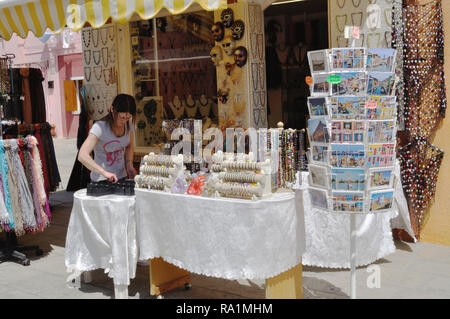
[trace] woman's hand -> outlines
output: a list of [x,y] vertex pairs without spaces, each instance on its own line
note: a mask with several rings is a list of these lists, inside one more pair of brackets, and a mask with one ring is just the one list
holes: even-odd
[[112,173],[105,171],[104,171],[102,175],[110,182],[116,183],[118,180],[117,176],[113,173]]
[[135,169],[132,163],[128,163],[126,167],[127,174],[129,179],[134,179],[135,175],[137,174]]

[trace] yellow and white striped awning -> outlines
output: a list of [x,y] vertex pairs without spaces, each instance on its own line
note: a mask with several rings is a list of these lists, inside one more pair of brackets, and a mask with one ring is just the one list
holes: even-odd
[[9,41],[13,33],[17,33],[21,37],[26,38],[29,31],[33,32],[37,37],[41,37],[47,28],[56,33],[61,32],[66,25],[75,31],[79,31],[87,21],[93,27],[99,27],[105,24],[110,17],[114,22],[125,23],[136,13],[143,19],[149,19],[155,16],[162,8],[166,8],[171,14],[178,14],[183,12],[194,3],[198,3],[204,10],[215,10],[227,7],[227,0],[21,0],[0,0],[0,37]]

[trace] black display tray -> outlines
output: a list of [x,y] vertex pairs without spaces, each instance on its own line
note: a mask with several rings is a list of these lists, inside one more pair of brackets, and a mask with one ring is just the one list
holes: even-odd
[[135,194],[134,190],[135,184],[134,180],[130,179],[120,179],[117,183],[107,182],[109,181],[90,182],[87,186],[87,196],[98,196],[109,195],[116,194],[114,195],[134,196]]

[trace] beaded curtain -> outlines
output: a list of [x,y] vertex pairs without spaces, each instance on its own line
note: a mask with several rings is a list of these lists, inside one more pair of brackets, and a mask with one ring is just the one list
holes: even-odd
[[403,23],[401,32],[393,33],[399,35],[403,34],[402,38],[396,39],[403,47],[403,94],[404,115],[406,132],[409,143],[399,149],[399,156],[401,167],[401,177],[404,190],[409,203],[411,221],[416,237],[420,239],[420,230],[426,217],[426,210],[434,196],[438,174],[444,152],[429,142],[430,137],[434,134],[441,120],[445,115],[446,105],[443,52],[444,48],[444,39],[441,0],[436,0],[425,4],[405,3],[402,12]]

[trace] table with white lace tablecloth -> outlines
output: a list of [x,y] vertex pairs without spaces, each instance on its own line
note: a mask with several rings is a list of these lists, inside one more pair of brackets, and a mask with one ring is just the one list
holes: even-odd
[[[303,191],[303,207],[305,216],[306,238],[306,249],[302,261],[303,265],[316,266],[330,268],[350,268],[350,214],[334,213],[312,206],[308,188],[308,172],[301,172],[302,182],[298,190]],[[400,168],[398,160],[395,167],[396,182],[394,192],[394,200],[392,209],[382,213],[362,214],[356,214],[356,266],[362,266],[367,265],[394,252],[395,248],[392,233],[393,228],[404,229],[414,239],[414,234],[411,226],[408,209],[400,178]]]
[[305,245],[305,236],[303,211],[300,207],[302,199],[293,192],[272,194],[268,199],[248,200],[225,198],[212,198],[188,195],[174,194],[136,188],[136,212],[138,245],[140,250],[139,259],[151,259],[161,257],[169,263],[193,273],[228,279],[271,278],[300,264]]
[[65,263],[67,270],[71,274],[68,279],[69,281],[80,276],[81,273],[103,268],[114,283],[116,298],[128,298],[128,286],[136,274],[137,254],[135,208],[135,196],[108,195],[96,197],[86,195],[86,188],[74,193],[74,200],[66,237],[65,256]]

